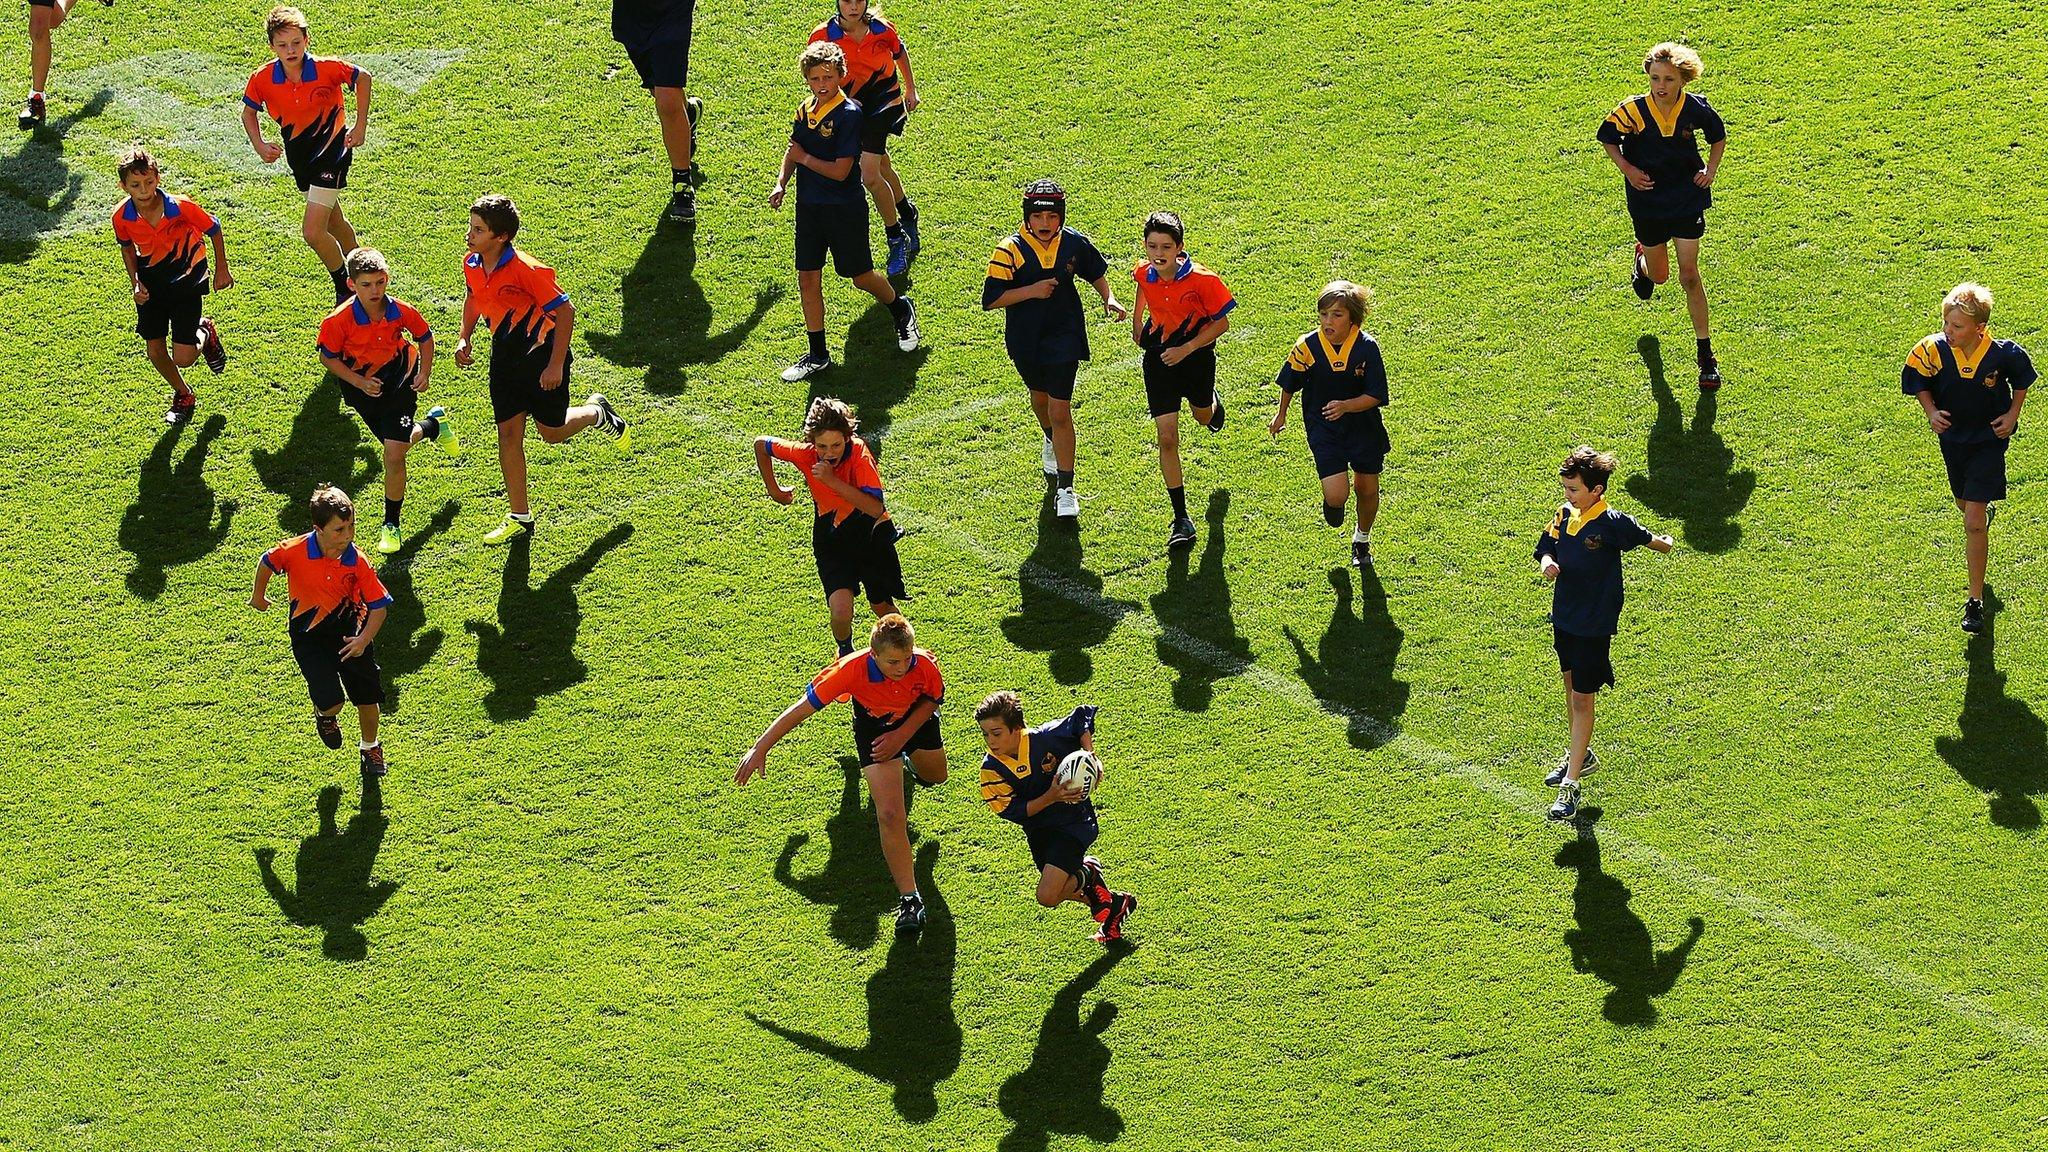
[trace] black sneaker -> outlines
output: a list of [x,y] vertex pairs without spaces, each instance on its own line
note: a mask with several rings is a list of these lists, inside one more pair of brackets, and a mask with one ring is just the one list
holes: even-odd
[[183,425],[190,420],[196,408],[196,393],[187,392],[182,394],[174,393],[164,417],[165,423],[174,426]]
[[[1556,768],[1546,775],[1543,782],[1546,787],[1559,787],[1564,781],[1568,770],[1569,751],[1560,760]],[[1580,767],[1579,779],[1583,780],[1598,770],[1599,763],[1597,755],[1589,748]]]
[[1169,550],[1192,546],[1197,540],[1196,528],[1191,519],[1180,516],[1173,521],[1169,531],[1168,546]]
[[921,931],[926,924],[927,916],[925,905],[920,895],[914,893],[901,896],[896,914],[896,934],[900,937],[915,935]]
[[1373,562],[1370,542],[1358,540],[1354,537],[1351,544],[1350,561],[1351,566],[1362,570],[1372,568]]
[[328,748],[338,750],[342,745],[342,734],[338,716],[316,714],[316,733],[321,742]]
[[598,408],[600,414],[599,425],[613,436],[624,447],[630,447],[630,434],[628,424],[602,393],[593,392],[589,397],[589,403]]
[[830,367],[832,363],[829,357],[808,352],[782,371],[781,378],[787,382],[795,382],[803,380]]
[[216,374],[223,372],[227,362],[227,357],[216,327],[210,318],[202,317],[198,324],[200,339],[200,350],[205,363],[210,371]]
[[1700,363],[1698,382],[1699,388],[1703,391],[1715,391],[1722,385],[1722,377],[1718,370],[1717,361],[1709,360]]
[[1109,913],[1103,921],[1100,930],[1092,937],[1096,942],[1107,944],[1121,939],[1124,925],[1137,908],[1138,898],[1132,893],[1113,893],[1111,899]]
[[1984,605],[1982,601],[1977,599],[1966,599],[1961,626],[1964,631],[1974,634],[1982,631],[1984,627]]
[[1213,390],[1213,414],[1206,426],[1212,433],[1219,432],[1224,425],[1225,417],[1225,407],[1219,388]]
[[662,217],[667,221],[682,224],[695,223],[696,217],[695,196],[693,187],[686,178],[685,182],[673,185],[671,197]]
[[1102,873],[1100,861],[1092,856],[1084,856],[1079,881],[1084,899],[1090,907],[1093,918],[1098,922],[1105,921],[1111,913],[1115,894],[1108,889]]
[[1655,283],[1647,273],[1642,245],[1638,244],[1635,249],[1634,265],[1631,286],[1640,299],[1647,301],[1651,299],[1655,288]]
[[46,118],[46,103],[43,95],[31,94],[25,102],[18,116],[19,127],[24,130],[33,130],[42,126]]
[[906,312],[896,325],[899,350],[909,352],[917,350],[922,340],[914,303],[906,296],[902,298]]
[[361,774],[365,781],[372,781],[384,777],[387,770],[382,745],[360,751]]
[[913,262],[922,249],[918,223],[919,211],[913,204],[907,211],[901,214],[900,221],[906,236],[909,257]]
[[697,130],[702,111],[702,102],[697,96],[686,97],[686,114],[691,132],[691,141],[693,162],[691,168],[695,169],[694,159],[697,143]]

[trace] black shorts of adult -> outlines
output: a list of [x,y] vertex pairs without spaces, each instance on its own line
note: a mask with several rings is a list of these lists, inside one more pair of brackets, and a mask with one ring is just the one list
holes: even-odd
[[1559,658],[1560,671],[1571,674],[1571,691],[1586,694],[1597,693],[1602,686],[1613,686],[1616,682],[1610,654],[1612,636],[1581,636],[1553,627],[1555,650]]
[[893,520],[876,521],[856,512],[835,529],[830,516],[820,516],[814,521],[813,547],[818,575],[827,599],[838,590],[850,590],[858,597],[864,592],[869,603],[891,602],[907,596],[896,546],[897,530]]
[[1143,356],[1143,373],[1149,413],[1154,418],[1178,412],[1183,400],[1193,408],[1206,409],[1214,404],[1217,363],[1213,345],[1191,352],[1176,365],[1168,366],[1157,349],[1148,349]]
[[1044,364],[1030,364],[1012,361],[1028,390],[1046,395],[1052,399],[1071,403],[1078,375],[1079,363],[1075,361]]
[[887,155],[889,136],[902,136],[907,125],[908,118],[900,105],[863,117],[861,132],[861,151],[866,154]]
[[1058,868],[1067,875],[1078,879],[1083,873],[1083,858],[1097,837],[1099,829],[1094,823],[1065,824],[1026,828],[1025,833],[1035,866],[1042,872],[1049,866]]
[[1663,218],[1631,217],[1637,241],[1646,248],[1657,248],[1674,239],[1687,240],[1699,240],[1704,236],[1705,222],[1703,213],[1691,217]]
[[694,5],[688,2],[647,3],[643,0],[613,0],[612,37],[625,48],[645,88],[686,88]]
[[1993,439],[1963,443],[1939,442],[1953,498],[1960,501],[1986,503],[2006,499],[2007,493],[2006,454],[2010,443],[2009,439]]
[[329,146],[308,154],[288,154],[286,159],[298,190],[303,194],[312,188],[339,190],[347,188],[347,179],[353,158],[352,149]]
[[1308,424],[1306,436],[1319,479],[1350,473],[1377,476],[1382,472],[1387,446],[1379,438],[1347,433],[1323,424]]
[[528,353],[500,352],[494,341],[489,367],[490,391],[494,421],[501,424],[523,413],[529,415],[536,423],[550,427],[558,427],[566,423],[573,352],[566,354],[561,384],[551,389],[542,388],[539,381],[552,356],[552,344],[549,340]]
[[291,631],[292,652],[307,685],[310,698],[316,709],[324,713],[343,703],[344,697],[359,707],[381,705],[384,699],[381,671],[375,660],[374,644],[368,646],[359,657],[343,660],[340,651],[350,634],[339,626],[317,626],[311,631]]
[[373,436],[382,441],[411,444],[418,406],[418,394],[413,390],[417,372],[406,371],[406,362],[401,358],[394,361],[374,376],[381,385],[380,394],[373,397],[350,382],[337,380],[345,401],[362,419]]
[[199,340],[199,323],[203,313],[204,295],[200,293],[152,290],[147,300],[138,303],[136,331],[145,341],[168,340],[175,346],[196,347]]
[[[874,753],[874,743],[885,734],[897,731],[903,726],[903,719],[888,723],[869,713],[856,700],[852,705],[854,714],[853,729],[858,757],[863,767],[879,763]],[[907,740],[899,752],[899,756],[906,756],[914,751],[943,749],[941,727],[938,714],[935,710]]]
[[795,210],[795,267],[798,272],[820,271],[824,268],[826,255],[830,253],[835,271],[839,276],[850,279],[874,270],[867,205],[865,199],[855,204],[797,204]]

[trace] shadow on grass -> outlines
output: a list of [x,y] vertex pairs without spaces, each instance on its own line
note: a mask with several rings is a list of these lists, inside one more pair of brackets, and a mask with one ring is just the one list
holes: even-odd
[[425,625],[425,611],[415,591],[411,567],[426,541],[448,529],[461,509],[458,501],[445,502],[423,529],[407,535],[400,550],[385,559],[379,573],[392,602],[376,641],[377,660],[384,674],[385,700],[381,710],[387,715],[399,712],[401,705],[401,684],[404,677],[424,667],[438,652],[446,638],[441,628],[419,631]]
[[908,354],[898,349],[894,320],[888,308],[874,302],[862,291],[851,289],[852,299],[867,305],[848,330],[844,355],[835,367],[810,379],[809,397],[834,396],[853,406],[860,420],[860,432],[878,456],[884,451],[882,442],[893,420],[893,408],[909,395],[930,352],[928,344]]
[[1102,1036],[1117,1018],[1118,1007],[1110,1001],[1097,1001],[1084,1022],[1080,1004],[1116,964],[1134,949],[1128,942],[1117,941],[1057,993],[1042,1023],[1029,1065],[1003,1083],[997,1095],[998,1108],[1014,1125],[998,1146],[1000,1152],[1046,1152],[1054,1134],[1084,1136],[1098,1143],[1115,1142],[1125,1131],[1121,1114],[1104,1102],[1104,1081],[1112,1055]]
[[[88,177],[72,170],[64,158],[66,137],[80,122],[98,117],[112,100],[115,91],[103,88],[75,111],[49,121],[25,138],[17,152],[0,158],[0,263],[21,263],[32,257],[43,238],[59,229],[76,208]],[[92,178],[112,180],[113,166],[111,162]]]
[[1124,615],[1137,606],[1104,597],[1104,580],[1084,566],[1080,538],[1076,527],[1062,522],[1057,515],[1054,492],[1048,487],[1039,511],[1037,542],[1019,570],[1020,611],[1001,620],[1001,630],[1010,643],[1021,650],[1047,652],[1050,673],[1061,684],[1081,684],[1093,677],[1092,659],[1088,650],[1106,641]]
[[927,926],[917,937],[894,937],[884,965],[869,979],[866,990],[869,1035],[863,1045],[853,1046],[791,1028],[748,1014],[753,1023],[811,1052],[892,1087],[892,1103],[900,1116],[913,1123],[926,1123],[937,1115],[936,1086],[956,1073],[962,1057],[963,1034],[952,1005],[957,943],[949,908],[932,875],[940,846],[928,840],[917,850],[916,875],[929,912]]
[[344,829],[337,829],[337,816],[342,790],[338,787],[323,788],[318,795],[319,832],[301,839],[294,865],[295,888],[287,888],[274,870],[275,849],[258,847],[255,854],[264,888],[291,923],[324,931],[322,950],[327,957],[346,962],[361,961],[367,954],[367,941],[358,926],[377,913],[400,885],[392,881],[372,882],[371,873],[387,827],[378,790],[373,785],[365,790],[360,808]]
[[345,408],[340,390],[343,385],[331,374],[324,374],[322,379],[307,396],[290,429],[285,445],[273,452],[258,448],[251,453],[253,467],[265,488],[285,499],[279,514],[279,527],[289,535],[307,531],[306,503],[317,483],[330,483],[352,494],[381,473],[381,448],[365,443],[358,431],[358,423]]
[[1676,946],[1658,953],[1645,923],[1629,906],[1631,892],[1620,880],[1602,871],[1599,844],[1593,826],[1599,810],[1587,809],[1576,825],[1576,838],[1560,847],[1555,859],[1557,866],[1574,870],[1573,910],[1577,926],[1564,934],[1574,972],[1591,974],[1612,987],[1603,1004],[1603,1017],[1617,1025],[1646,1028],[1658,1019],[1652,999],[1668,993],[1675,985],[1706,925],[1699,916],[1688,919],[1689,934]]
[[[810,840],[810,833],[790,834],[774,868],[774,879],[813,904],[833,908],[827,930],[834,939],[850,949],[867,950],[878,940],[877,912],[893,903],[897,895],[884,867],[878,828],[872,805],[862,803],[864,776],[855,756],[841,756],[837,763],[844,779],[838,807],[825,826],[827,853],[824,865],[816,872],[799,878],[793,870],[797,856]],[[917,788],[906,784],[904,798],[906,814],[911,810]]]
[[496,723],[531,717],[540,697],[557,693],[587,679],[588,669],[575,654],[575,643],[582,617],[575,586],[588,576],[608,552],[632,537],[633,525],[621,524],[606,533],[537,587],[530,586],[532,536],[526,533],[511,540],[499,598],[497,622],[469,621],[464,628],[478,639],[477,668],[493,684],[483,701],[487,713]]
[[1155,645],[1160,662],[1175,671],[1172,695],[1175,706],[1183,711],[1207,711],[1212,701],[1215,681],[1240,673],[1254,663],[1248,639],[1238,634],[1224,564],[1225,530],[1230,498],[1228,490],[1212,491],[1206,514],[1206,528],[1200,561],[1191,574],[1189,549],[1176,549],[1170,558],[1166,588],[1151,598],[1152,612],[1163,630]]
[[1359,594],[1354,598],[1351,570],[1333,567],[1327,575],[1336,595],[1331,620],[1319,642],[1316,655],[1311,656],[1304,641],[1289,626],[1282,629],[1295,650],[1303,680],[1328,712],[1347,718],[1350,743],[1358,749],[1375,749],[1394,737],[1411,692],[1407,683],[1393,676],[1405,633],[1390,617],[1385,590],[1371,567],[1359,571]]
[[135,558],[136,566],[125,578],[126,587],[138,597],[153,601],[166,590],[168,568],[203,559],[226,540],[237,505],[232,500],[219,503],[217,522],[215,494],[204,478],[205,459],[213,441],[224,431],[226,420],[217,413],[207,420],[195,440],[174,465],[172,457],[183,428],[167,427],[139,469],[137,499],[124,512],[118,531],[118,545]]
[[1963,708],[1958,721],[1960,735],[1937,737],[1935,750],[1965,782],[1989,795],[1989,816],[1995,825],[2020,830],[2040,828],[2043,816],[2033,797],[2048,792],[2048,736],[2042,719],[2024,701],[2006,694],[2007,674],[1995,666],[1994,625],[2003,604],[1987,586],[1985,628],[1973,636],[1967,645],[1968,671]]
[[1662,516],[1681,520],[1687,546],[1709,553],[1727,552],[1739,543],[1742,529],[1735,519],[1755,492],[1756,476],[1752,469],[1734,470],[1734,454],[1714,429],[1718,392],[1700,391],[1690,431],[1678,402],[1666,380],[1658,338],[1644,334],[1637,346],[1646,367],[1658,412],[1646,447],[1646,470],[1625,480],[1624,487],[1631,498]]
[[715,363],[743,344],[785,290],[777,283],[757,288],[750,315],[720,333],[712,334],[713,311],[694,274],[696,259],[694,229],[663,224],[651,234],[640,256],[621,284],[621,320],[618,334],[591,333],[588,338],[592,348],[612,363],[645,370],[644,382],[651,394],[676,395],[687,389],[687,367]]

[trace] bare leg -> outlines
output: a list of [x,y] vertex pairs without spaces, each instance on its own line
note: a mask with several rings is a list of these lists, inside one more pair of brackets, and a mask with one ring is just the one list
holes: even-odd
[[825,313],[822,292],[822,269],[812,270],[799,270],[797,274],[803,320],[807,332],[819,332],[823,331]]
[[375,745],[378,741],[380,710],[379,706],[373,704],[358,707],[359,729],[363,743]]
[[831,631],[835,641],[843,647],[850,644],[854,600],[853,589],[835,589],[828,597],[828,608]]
[[559,444],[565,442],[583,429],[594,426],[602,417],[601,410],[592,405],[581,405],[567,408],[564,424],[558,426],[536,423],[537,432],[541,439],[548,444]]
[[1076,455],[1076,436],[1070,401],[1049,399],[1048,408],[1054,453],[1058,468],[1063,471],[1074,471]]
[[1570,674],[1566,673],[1570,722],[1570,756],[1566,777],[1568,781],[1576,782],[1585,758],[1594,726],[1596,694],[1573,691],[1569,688]]
[[894,227],[900,222],[896,205],[897,191],[885,174],[887,158],[884,154],[862,152],[859,158],[861,177],[864,186],[873,199],[885,227]]
[[875,808],[881,846],[890,874],[900,894],[907,895],[916,891],[912,854],[907,837],[907,818],[903,792],[902,759],[898,757],[884,763],[868,765],[863,770]]
[[336,204],[329,212],[327,230],[344,258],[348,252],[360,246],[357,235],[350,221],[346,218],[340,205]]
[[[405,499],[407,478],[406,461],[410,444],[393,441],[383,441],[384,481],[384,495],[387,500],[401,500]],[[414,437],[419,434],[415,428]]]
[[[186,384],[180,371],[181,367],[164,340],[149,340],[146,345],[148,357],[152,365],[174,389],[179,396],[191,395],[193,390]],[[193,359],[186,357],[183,366],[189,366]],[[189,350],[196,356],[196,349]],[[181,346],[179,352],[187,351]]]
[[1357,532],[1369,536],[1376,518],[1380,503],[1380,488],[1378,474],[1354,474],[1353,483],[1358,498],[1357,511]]
[[687,170],[693,161],[693,144],[687,110],[687,96],[684,88],[656,87],[651,89],[665,149],[673,170]]
[[1165,484],[1169,489],[1183,487],[1183,473],[1179,454],[1178,411],[1154,418],[1157,432],[1160,468]]
[[[872,269],[852,279],[856,286],[872,295],[877,301],[885,305],[892,304],[897,298],[897,292],[881,272]],[[822,302],[820,323],[822,327]]]
[[317,255],[325,268],[331,272],[343,268],[344,251],[330,228],[331,218],[338,216],[339,208],[307,202],[302,220],[302,239]]
[[1688,311],[1696,339],[1703,340],[1710,338],[1709,308],[1699,267],[1699,253],[1700,241],[1681,239],[1672,242],[1677,252],[1681,285],[1685,293]]
[[31,91],[45,92],[52,60],[52,31],[64,22],[72,0],[59,0],[54,6],[30,6],[31,71]]
[[1049,865],[1043,869],[1035,894],[1038,904],[1048,908],[1056,907],[1061,903],[1070,901],[1086,903],[1082,894],[1079,880],[1057,867]]
[[523,443],[527,415],[521,413],[497,425],[499,463],[506,486],[509,510],[517,516],[529,515],[527,464]]
[[1957,501],[1963,514],[1966,537],[1966,558],[1969,586],[1969,598],[1982,601],[1988,563],[1988,540],[1989,506],[1987,502],[1969,501]]

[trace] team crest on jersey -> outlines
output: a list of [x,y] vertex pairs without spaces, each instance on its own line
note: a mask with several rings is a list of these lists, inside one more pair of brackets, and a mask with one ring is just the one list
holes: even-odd
[[1995,370],[1985,374],[1982,384],[1988,389],[1996,388],[1999,384],[2001,379],[2001,374]]
[[1056,769],[1057,763],[1052,753],[1048,752],[1041,759],[1040,769],[1047,772],[1051,772]]
[[1584,547],[1589,551],[1598,551],[1602,549],[1604,545],[1603,538],[1599,535],[1588,535],[1583,542]]
[[1336,359],[1331,362],[1331,367],[1332,371],[1341,373],[1346,370],[1346,361],[1340,359]]
[[826,119],[816,125],[816,130],[821,138],[829,140],[835,135],[836,125],[832,119]]

